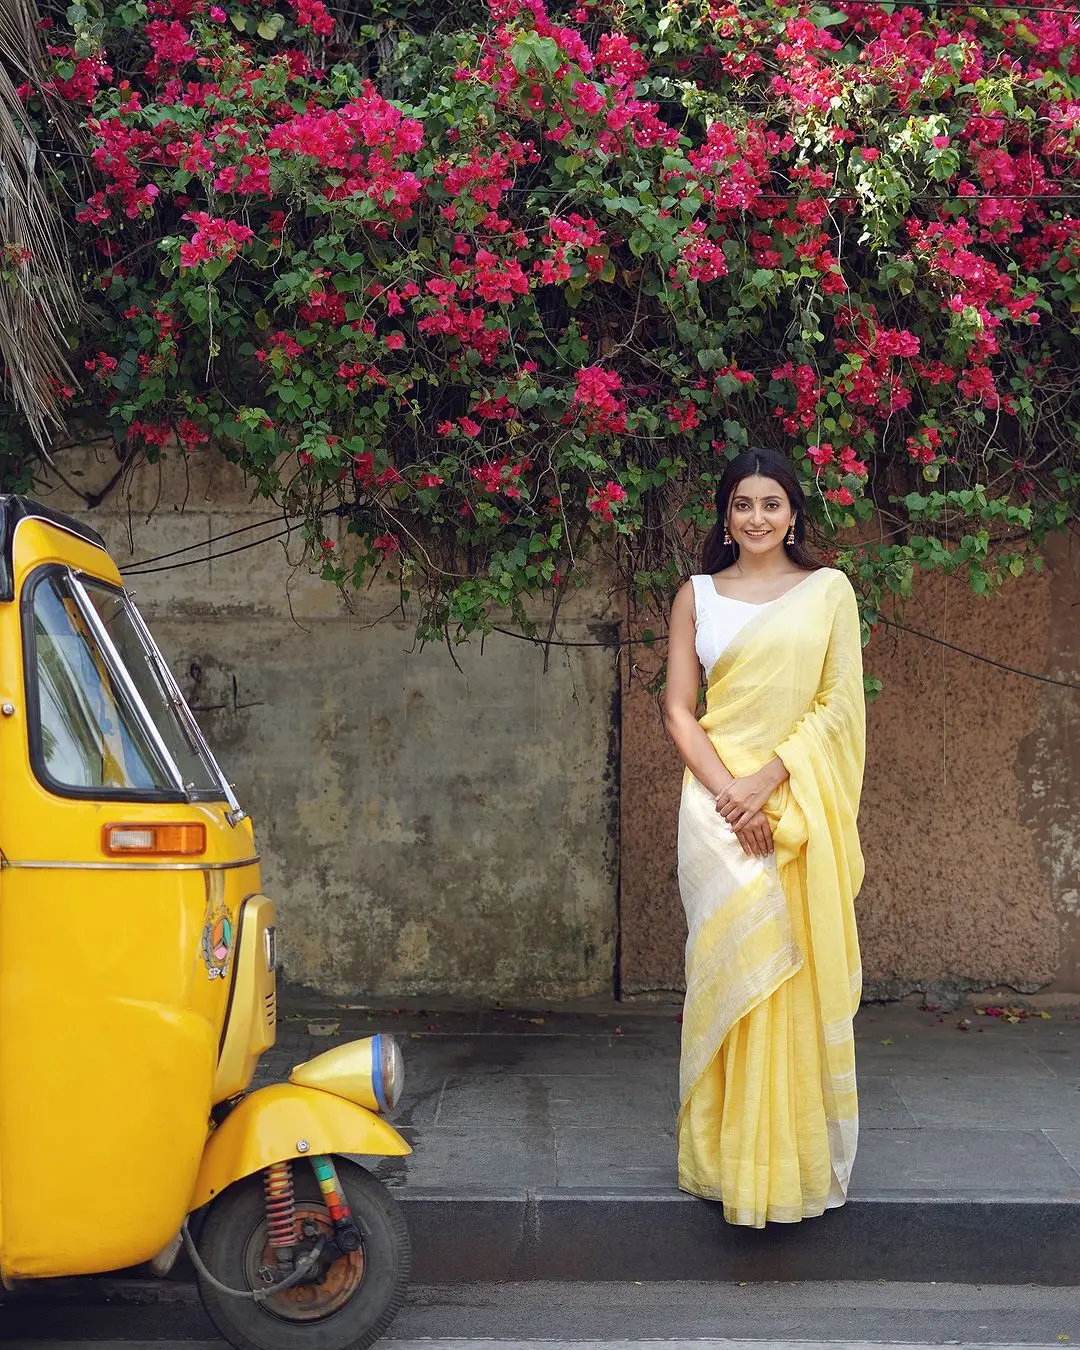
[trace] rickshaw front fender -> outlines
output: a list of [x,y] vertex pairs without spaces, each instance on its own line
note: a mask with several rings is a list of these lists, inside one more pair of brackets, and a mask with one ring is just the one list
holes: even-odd
[[212,1133],[207,1140],[189,1208],[193,1212],[209,1203],[230,1185],[277,1162],[323,1154],[347,1154],[399,1156],[411,1153],[410,1146],[388,1122],[366,1108],[321,1090],[286,1083],[269,1086],[247,1095]]

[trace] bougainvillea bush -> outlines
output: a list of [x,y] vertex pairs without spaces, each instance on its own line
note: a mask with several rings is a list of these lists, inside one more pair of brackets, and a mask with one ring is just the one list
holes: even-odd
[[[66,197],[72,251],[88,305],[70,387],[57,390],[72,428],[111,432],[121,462],[215,444],[244,467],[257,491],[302,514],[325,576],[346,584],[386,567],[422,605],[424,631],[470,633],[508,606],[520,621],[601,563],[640,599],[667,595],[709,517],[712,489],[728,457],[750,443],[789,450],[805,478],[818,545],[857,580],[869,620],[924,567],[963,575],[982,594],[1038,562],[1039,542],[1071,519],[1079,480],[1080,7],[939,4],[590,0],[559,11],[540,0],[490,0],[488,9],[331,8],[324,0],[78,0],[66,10],[41,10],[51,68],[21,90],[27,114]],[[48,111],[57,98],[82,110],[84,145],[56,141]],[[347,548],[331,542],[326,514],[338,508],[348,521]],[[9,477],[28,461],[8,440]]]

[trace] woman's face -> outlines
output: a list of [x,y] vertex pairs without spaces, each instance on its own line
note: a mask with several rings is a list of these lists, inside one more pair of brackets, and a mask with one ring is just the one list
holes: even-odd
[[748,553],[763,555],[782,546],[795,515],[786,493],[780,483],[769,477],[754,475],[742,480],[737,486],[729,501],[727,523],[729,533],[742,554]]

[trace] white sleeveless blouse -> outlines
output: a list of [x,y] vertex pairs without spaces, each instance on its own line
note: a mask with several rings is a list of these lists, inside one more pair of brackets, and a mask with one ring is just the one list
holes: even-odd
[[716,662],[743,627],[761,610],[775,603],[775,600],[759,603],[746,602],[722,595],[716,590],[712,577],[707,574],[696,574],[691,577],[694,590],[695,608],[695,644],[698,658],[707,677]]

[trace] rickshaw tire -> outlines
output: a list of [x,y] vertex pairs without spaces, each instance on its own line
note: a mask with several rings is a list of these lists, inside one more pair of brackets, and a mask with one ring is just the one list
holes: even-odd
[[[335,1165],[343,1191],[363,1237],[364,1276],[355,1294],[340,1308],[317,1320],[293,1321],[280,1316],[264,1305],[223,1295],[199,1278],[199,1292],[204,1308],[220,1335],[238,1350],[366,1350],[384,1335],[404,1304],[411,1272],[410,1242],[402,1211],[386,1187],[361,1165],[337,1155]],[[209,1206],[198,1244],[199,1254],[212,1275],[234,1290],[251,1287],[245,1272],[245,1256],[250,1238],[265,1219],[264,1191],[261,1175],[254,1175],[232,1185]],[[322,1199],[312,1169],[300,1158],[293,1165],[297,1201],[318,1203]]]

